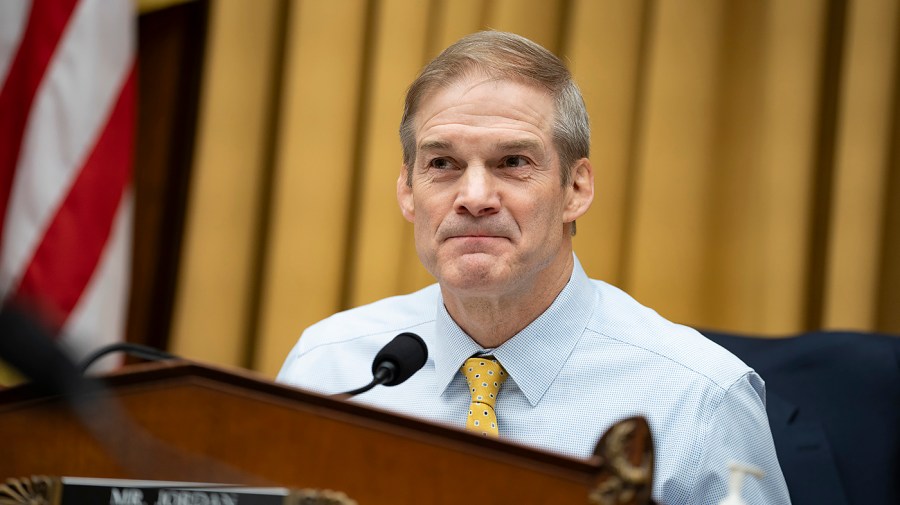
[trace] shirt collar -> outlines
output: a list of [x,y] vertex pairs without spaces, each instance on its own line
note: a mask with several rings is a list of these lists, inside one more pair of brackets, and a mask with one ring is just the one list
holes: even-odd
[[[594,308],[594,287],[575,256],[573,271],[569,281],[548,309],[524,329],[491,352],[500,362],[525,395],[531,405],[536,405],[559,373],[581,336]],[[436,320],[436,344],[438,348],[434,358],[437,386],[443,394],[466,359],[484,350],[461,329],[448,313],[441,297],[438,298]]]

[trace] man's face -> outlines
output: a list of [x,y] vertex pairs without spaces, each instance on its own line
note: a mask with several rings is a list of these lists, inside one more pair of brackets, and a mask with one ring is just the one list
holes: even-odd
[[414,223],[417,252],[428,271],[437,278],[443,289],[459,295],[490,296],[525,295],[543,280],[541,275],[571,261],[571,242],[563,226],[582,214],[588,207],[571,187],[562,188],[558,153],[550,137],[555,108],[553,98],[543,89],[511,81],[494,80],[477,73],[435,91],[423,101],[415,118],[416,157],[412,172],[412,187],[407,186],[405,170],[398,179],[398,198],[404,217]]

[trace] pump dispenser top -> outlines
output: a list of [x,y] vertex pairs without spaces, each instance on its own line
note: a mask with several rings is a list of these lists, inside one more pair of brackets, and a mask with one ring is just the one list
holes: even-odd
[[718,505],[747,505],[741,495],[741,490],[745,475],[751,475],[761,480],[765,475],[761,468],[735,461],[731,461],[728,466],[730,471],[728,495]]

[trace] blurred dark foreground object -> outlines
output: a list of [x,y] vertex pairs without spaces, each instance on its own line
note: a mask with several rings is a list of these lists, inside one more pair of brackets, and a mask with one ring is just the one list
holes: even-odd
[[777,453],[794,505],[833,504],[839,505],[874,504],[900,504],[900,337],[886,335],[849,332],[813,332],[789,338],[758,338],[703,331],[707,337],[733,353],[758,372],[766,383],[767,411]]
[[0,358],[18,371],[46,393],[57,393],[67,396],[83,394],[85,388],[91,389],[93,384],[82,381],[80,372],[70,358],[55,344],[52,331],[45,326],[24,307],[14,304],[8,304],[0,310]]

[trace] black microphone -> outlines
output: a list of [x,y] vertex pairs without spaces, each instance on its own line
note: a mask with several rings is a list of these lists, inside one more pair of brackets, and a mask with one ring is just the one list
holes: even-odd
[[393,386],[400,384],[408,379],[425,365],[428,354],[427,347],[423,339],[414,333],[405,332],[398,335],[381,349],[376,355],[372,363],[373,380],[367,385],[336,396],[347,397],[363,393],[378,385]]

